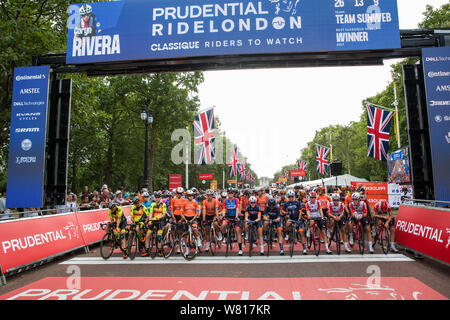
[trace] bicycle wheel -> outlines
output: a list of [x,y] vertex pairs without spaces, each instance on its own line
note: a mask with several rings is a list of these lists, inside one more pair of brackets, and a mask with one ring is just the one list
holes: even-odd
[[229,225],[227,230],[226,247],[226,251],[225,255],[227,258],[229,253],[232,249],[232,247],[233,239],[232,241],[233,233],[234,233],[233,230],[232,226]]
[[314,251],[317,257],[319,255],[320,251],[320,244],[321,246],[320,239],[320,231],[318,227],[314,227],[312,237],[313,237],[313,241]]
[[268,228],[267,241],[267,253],[266,253],[268,257],[270,255],[270,251],[272,247],[272,240],[273,242],[272,235],[272,225],[270,224]]
[[128,252],[130,260],[133,260],[136,256],[136,254],[138,250],[138,240],[139,242],[137,235],[134,231],[132,231],[129,237],[128,242]]
[[253,225],[251,225],[248,229],[248,235],[249,251],[249,257],[251,257],[252,256],[254,239],[254,232]]
[[153,228],[150,233],[149,237],[149,245],[148,252],[150,256],[152,259],[156,257],[157,253],[156,238],[156,230]]
[[387,254],[389,251],[390,233],[388,229],[389,228],[383,227],[382,232],[380,232],[380,243],[384,254]]
[[175,237],[175,233],[174,229],[171,228],[166,234],[163,238],[163,244],[162,242],[163,251],[163,255],[166,259],[170,257],[175,247],[176,242]]
[[288,233],[289,238],[290,250],[290,257],[292,257],[293,256],[296,239],[296,231],[295,224],[292,224],[289,229],[289,235]]
[[180,248],[182,256],[187,260],[191,260],[195,258],[197,254],[198,250],[197,244],[195,240],[191,235],[189,231],[185,231],[181,237],[180,242]]
[[102,238],[100,246],[100,253],[103,259],[108,260],[106,259],[110,258],[114,251],[115,247],[115,242],[113,238],[114,237],[113,233],[105,233],[105,234]]
[[312,234],[313,232],[312,227],[311,229],[308,225],[305,229],[306,231],[306,233],[307,235],[309,231],[309,237],[307,237],[307,243],[308,249],[310,249],[312,245],[313,241],[313,234]]
[[341,231],[339,226],[335,226],[334,230],[335,234],[336,250],[337,254],[340,255],[341,249]]
[[216,252],[217,244],[217,238],[215,230],[213,226],[211,226],[209,234],[210,244],[210,251],[211,255],[215,256]]
[[359,249],[359,250],[362,256],[364,254],[365,244],[364,230],[362,226],[362,224],[361,223],[357,229],[357,238]]

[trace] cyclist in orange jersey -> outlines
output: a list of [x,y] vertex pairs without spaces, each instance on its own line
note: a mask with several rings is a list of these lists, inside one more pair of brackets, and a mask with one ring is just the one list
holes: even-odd
[[263,188],[259,189],[257,199],[257,203],[260,208],[263,213],[264,211],[264,210],[267,205],[269,198],[264,192]]
[[199,232],[197,227],[198,223],[197,222],[197,218],[199,218],[200,214],[200,208],[198,203],[194,198],[194,193],[190,190],[189,189],[186,193],[187,199],[184,204],[183,208],[181,212],[181,219],[186,222],[191,221],[192,223],[192,230],[194,234],[194,237],[196,237],[198,246],[201,247],[201,240],[199,236]]
[[[218,224],[217,220],[219,219],[219,201],[213,197],[214,193],[213,190],[209,190],[205,193],[207,194],[207,199],[203,200],[203,206],[202,217],[203,223],[205,230],[205,238],[206,244],[205,251],[208,252],[210,247],[210,232],[211,224],[213,224],[213,228],[215,228],[218,233]],[[216,219],[216,221],[213,220]]]

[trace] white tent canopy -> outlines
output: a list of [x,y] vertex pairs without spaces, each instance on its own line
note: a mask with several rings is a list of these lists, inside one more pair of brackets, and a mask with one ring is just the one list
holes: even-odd
[[292,188],[296,186],[296,185],[311,186],[321,185],[322,186],[348,186],[353,182],[369,182],[368,180],[361,178],[356,177],[348,174],[344,174],[344,175],[335,176],[311,181],[307,181],[301,182],[294,184],[288,185],[287,188]]

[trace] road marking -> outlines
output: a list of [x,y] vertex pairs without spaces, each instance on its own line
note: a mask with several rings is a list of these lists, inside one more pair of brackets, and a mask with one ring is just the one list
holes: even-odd
[[133,260],[127,259],[120,257],[112,257],[106,260],[100,257],[80,257],[71,259],[60,263],[61,264],[97,265],[134,264],[220,264],[260,264],[283,263],[305,263],[358,262],[409,262],[414,260],[401,254],[373,254],[369,256],[353,255],[329,256],[321,255],[317,256],[313,255],[288,257],[290,256],[257,256],[253,257],[239,256],[224,257],[224,256],[209,257],[199,256],[189,262],[182,257],[178,256],[174,256],[167,259],[161,258],[152,259],[147,257],[137,257]]

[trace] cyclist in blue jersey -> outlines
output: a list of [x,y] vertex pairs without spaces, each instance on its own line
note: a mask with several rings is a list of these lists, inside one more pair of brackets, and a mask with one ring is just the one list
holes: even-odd
[[242,234],[241,230],[242,226],[240,222],[239,216],[240,210],[240,204],[239,199],[235,198],[233,190],[228,190],[228,198],[224,200],[222,213],[224,214],[223,222],[220,228],[222,234],[226,234],[226,231],[228,226],[232,220],[236,220],[235,229],[236,235],[239,248],[239,255],[243,255],[242,248]]
[[265,232],[268,229],[269,223],[272,222],[272,224],[276,226],[276,229],[278,237],[278,241],[280,248],[280,255],[284,255],[283,244],[282,234],[282,230],[283,226],[282,225],[281,214],[280,209],[276,202],[277,201],[273,198],[269,198],[266,208],[264,209],[263,218],[264,222],[263,223],[263,228]]
[[248,232],[248,225],[252,223],[256,224],[259,241],[260,246],[261,250],[261,255],[264,255],[264,253],[263,232],[262,234],[263,225],[261,215],[261,210],[259,206],[257,204],[257,200],[255,196],[250,196],[249,200],[249,204],[245,210],[245,223],[246,232]]
[[142,205],[148,209],[146,210],[150,210],[150,209],[152,202],[151,200],[150,202],[150,196],[148,192],[144,192],[142,195],[143,199]]
[[305,227],[302,218],[301,212],[302,208],[302,204],[297,200],[295,200],[295,192],[292,190],[288,190],[287,195],[288,201],[283,203],[283,209],[286,213],[287,219],[286,226],[285,230],[288,231],[292,223],[295,223],[297,231],[299,234],[302,242],[303,248],[303,254],[307,255],[306,243],[306,239],[304,233],[304,229]]

